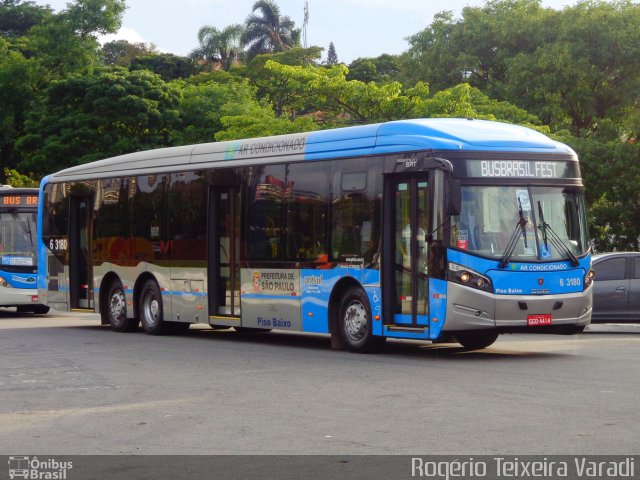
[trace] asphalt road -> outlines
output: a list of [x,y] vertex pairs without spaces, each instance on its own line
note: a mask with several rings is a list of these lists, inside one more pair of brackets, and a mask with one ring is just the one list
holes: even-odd
[[97,316],[55,313],[44,317],[20,316],[9,310],[0,310],[0,455],[41,452],[53,455],[105,454],[494,454],[513,455],[538,454],[633,454],[640,451],[640,327],[595,326],[590,333],[567,337],[507,335],[485,351],[467,352],[455,345],[432,345],[424,342],[392,341],[381,355],[362,355],[330,350],[328,337],[285,333],[253,335],[195,327],[182,337],[151,337],[143,333],[121,334],[100,326]]

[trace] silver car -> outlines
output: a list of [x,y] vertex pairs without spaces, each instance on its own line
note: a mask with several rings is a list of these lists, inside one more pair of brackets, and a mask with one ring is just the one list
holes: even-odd
[[640,252],[616,252],[593,255],[592,267],[596,274],[594,279],[592,323],[617,322],[640,322]]

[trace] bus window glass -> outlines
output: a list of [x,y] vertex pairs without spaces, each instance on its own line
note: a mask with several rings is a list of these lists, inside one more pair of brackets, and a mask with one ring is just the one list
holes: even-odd
[[3,270],[11,270],[15,267],[28,267],[31,269],[36,266],[36,220],[37,216],[36,212],[27,212],[5,211],[0,214],[0,259]]
[[246,216],[247,220],[246,227],[247,251],[249,260],[267,261],[278,260],[283,256],[282,249],[283,201],[285,197],[285,166],[280,164],[275,166],[251,167],[248,180],[249,190],[246,205]]
[[327,228],[329,173],[330,164],[326,162],[301,163],[288,166],[286,195],[287,195],[286,233],[287,239],[287,260],[326,262],[328,258],[326,232]]
[[533,211],[537,218],[537,232],[540,245],[541,260],[559,260],[567,257],[551,239],[552,236],[557,236],[564,245],[577,255],[585,253],[589,246],[586,225],[586,215],[582,195],[576,192],[561,188],[543,187],[532,187],[534,206]]
[[44,193],[45,216],[43,214],[43,237],[47,238],[50,236],[61,236],[66,235],[69,221],[68,214],[69,204],[67,195],[68,189],[64,183],[59,184],[51,184],[46,186]]
[[137,261],[146,261],[164,258],[168,250],[168,245],[166,241],[165,222],[165,204],[164,199],[167,177],[162,175],[147,175],[132,178],[132,191],[130,215],[132,240]]
[[[549,236],[556,234],[564,246],[578,256],[586,253],[588,246],[583,198],[579,192],[572,192],[560,187],[492,186],[463,186],[462,191],[462,206],[460,215],[453,218],[451,233],[451,246],[490,258],[502,258],[512,236],[518,237],[511,260],[515,261],[558,260],[567,260],[567,255],[559,245],[554,245]],[[544,224],[539,217],[540,210],[544,219]]]
[[168,239],[171,243],[169,248],[171,260],[199,260],[204,266],[206,255],[206,211],[205,204],[207,197],[205,183],[200,172],[172,173],[167,198],[168,206]]
[[115,178],[98,181],[94,204],[93,240],[92,244],[94,265],[99,265],[104,262],[117,261],[123,262],[129,257],[128,244],[125,240],[128,236],[127,225],[128,179]]
[[[380,172],[375,168],[378,163],[369,163],[367,159],[337,160],[332,168],[333,174],[333,186],[331,229],[332,239],[332,260],[343,261],[347,258],[354,258],[361,259],[366,264],[371,264],[378,251],[379,241],[379,212],[380,204],[379,199],[376,195],[376,188],[381,188],[379,184],[375,179],[375,174]],[[368,180],[364,179],[363,172],[367,172]],[[344,186],[351,190],[343,190]],[[356,187],[363,187],[358,191]]]

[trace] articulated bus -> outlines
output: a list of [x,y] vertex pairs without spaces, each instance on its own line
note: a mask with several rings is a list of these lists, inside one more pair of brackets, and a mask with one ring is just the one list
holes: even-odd
[[418,119],[264,138],[177,147],[133,153],[63,170],[42,180],[40,214],[40,294],[57,310],[100,312],[102,321],[118,332],[142,328],[149,334],[185,331],[192,322],[247,331],[282,330],[330,334],[332,346],[363,353],[379,349],[386,338],[456,341],[468,348],[483,348],[493,343],[500,333],[517,332],[574,334],[590,323],[592,277],[583,188],[577,156],[570,148],[532,130],[503,123],[465,119]]
[[44,314],[49,311],[49,307],[39,302],[37,276],[38,271],[37,258],[36,222],[38,206],[38,189],[14,188],[3,185],[0,189],[0,307],[17,307],[18,312]]

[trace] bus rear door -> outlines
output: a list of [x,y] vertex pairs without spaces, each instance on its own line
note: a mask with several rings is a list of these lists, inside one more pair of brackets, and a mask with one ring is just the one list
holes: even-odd
[[69,244],[69,297],[71,309],[93,310],[93,286],[90,257],[91,251],[90,245],[91,237],[89,230],[91,201],[89,197],[79,196],[70,196],[70,205]]
[[240,326],[240,302],[239,233],[239,192],[238,188],[211,187],[209,197],[209,221],[208,236],[209,240],[208,271],[209,323],[215,325]]

